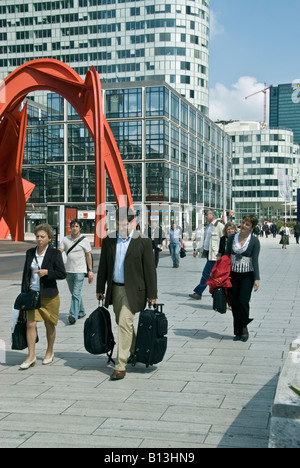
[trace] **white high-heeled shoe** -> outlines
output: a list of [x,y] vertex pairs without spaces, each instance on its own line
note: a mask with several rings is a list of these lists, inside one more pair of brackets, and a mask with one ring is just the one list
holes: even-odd
[[29,362],[24,362],[20,365],[20,369],[22,370],[26,370],[30,368],[30,367],[34,367],[34,366],[36,363],[36,358],[33,358],[35,359]]
[[54,354],[52,354],[52,356],[48,359],[44,359],[42,363],[44,365],[48,365],[52,363],[54,359]]

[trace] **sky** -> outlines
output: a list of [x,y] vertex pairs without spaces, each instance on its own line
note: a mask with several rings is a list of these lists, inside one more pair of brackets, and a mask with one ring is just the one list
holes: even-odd
[[[211,0],[210,72],[210,119],[215,120],[245,120],[264,121],[264,99],[265,93],[261,92],[251,98],[245,99],[245,97],[263,89],[267,86],[290,83],[300,78],[300,0]],[[267,122],[269,121],[268,110],[269,91],[267,91]]]

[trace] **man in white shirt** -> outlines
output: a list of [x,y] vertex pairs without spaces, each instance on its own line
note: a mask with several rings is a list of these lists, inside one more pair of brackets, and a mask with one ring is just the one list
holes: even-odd
[[79,319],[85,316],[85,310],[81,294],[84,278],[88,272],[88,279],[90,284],[93,280],[91,247],[88,239],[80,234],[82,224],[79,219],[73,219],[70,224],[71,234],[62,239],[59,251],[67,253],[66,273],[67,271],[67,280],[70,292],[72,296],[68,320],[70,324],[74,324]]
[[201,279],[199,285],[194,289],[194,293],[188,295],[193,299],[202,300],[202,294],[206,287],[205,283],[207,282],[209,278],[214,265],[217,259],[219,250],[220,239],[223,235],[224,225],[217,220],[217,213],[213,210],[209,210],[206,214],[206,218],[208,226],[205,230],[203,250],[203,255],[207,260],[206,264],[203,270]]

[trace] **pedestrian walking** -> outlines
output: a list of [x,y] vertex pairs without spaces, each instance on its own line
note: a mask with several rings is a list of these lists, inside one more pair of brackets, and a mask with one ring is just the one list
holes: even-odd
[[227,244],[228,238],[231,234],[235,234],[238,230],[236,226],[233,222],[230,221],[225,224],[223,231],[223,235],[220,240],[219,248],[219,252],[218,252],[221,256],[225,255]]
[[273,222],[271,225],[271,233],[273,234],[273,238],[276,238],[277,233],[278,229],[277,228],[277,224]]
[[169,248],[173,264],[173,268],[179,268],[179,263],[180,249],[182,245],[183,241],[182,240],[181,231],[180,227],[176,227],[175,223],[172,223],[169,232]]
[[203,247],[202,256],[207,259],[206,264],[203,270],[201,279],[199,284],[195,288],[193,293],[188,295],[193,299],[200,300],[202,299],[202,295],[206,287],[206,283],[210,276],[213,267],[218,257],[219,247],[221,238],[223,234],[224,225],[217,219],[217,215],[216,211],[212,210],[207,210],[206,216],[207,226],[205,230]]
[[204,228],[203,228],[201,223],[198,223],[198,226],[195,232],[193,243],[193,256],[195,259],[198,255],[199,257],[200,251],[202,254],[204,239]]
[[155,264],[156,268],[157,268],[159,261],[159,255],[162,250],[162,245],[164,238],[165,240],[164,233],[162,227],[158,225],[156,221],[152,221],[151,226],[146,227],[145,234],[145,235],[151,239],[154,256]]
[[36,361],[35,346],[37,335],[37,322],[45,322],[46,332],[48,345],[43,364],[47,365],[52,363],[54,358],[54,344],[56,336],[56,326],[58,322],[60,302],[59,293],[56,280],[65,279],[66,273],[61,253],[51,245],[54,236],[54,232],[50,225],[45,223],[35,227],[35,233],[37,246],[27,250],[22,280],[22,292],[39,291],[41,299],[41,305],[39,309],[29,310],[26,312],[27,318],[27,333],[28,355],[27,359],[21,364],[20,369],[25,370],[35,365]]
[[119,380],[125,378],[127,361],[133,357],[135,346],[136,335],[133,325],[134,315],[145,308],[147,301],[155,304],[157,296],[157,279],[151,240],[137,231],[133,229],[134,212],[128,208],[119,208],[116,213],[117,231],[104,238],[102,246],[97,279],[96,294],[97,300],[104,299],[106,308],[112,303],[118,327],[118,354],[114,372],[111,377],[112,380]]
[[228,288],[228,291],[232,309],[234,334],[234,341],[240,340],[244,342],[248,341],[249,335],[247,326],[253,319],[249,319],[250,305],[252,290],[257,291],[259,287],[260,274],[259,273],[259,261],[260,243],[258,238],[252,233],[257,224],[257,217],[249,214],[244,216],[241,221],[240,232],[234,234],[229,237],[226,252],[226,254],[231,256],[231,278],[232,288]]
[[282,245],[282,249],[286,249],[289,244],[290,230],[290,229],[287,224],[288,223],[284,223],[284,226],[281,227],[279,233],[281,235],[281,239],[279,243],[280,244]]
[[60,251],[66,253],[67,260],[66,263],[67,281],[70,293],[71,293],[71,301],[68,319],[71,325],[75,324],[77,320],[82,318],[86,315],[81,293],[84,280],[87,274],[89,283],[92,283],[93,279],[92,263],[91,246],[89,241],[86,237],[81,235],[82,223],[80,219],[74,219],[70,222],[71,234],[63,238],[60,245]]
[[263,232],[265,232],[266,239],[267,237],[268,239],[268,235],[270,234],[270,228],[268,222],[265,222],[264,226],[263,227]]
[[294,234],[296,241],[297,244],[299,244],[300,232],[300,222],[298,221],[295,226],[294,229]]

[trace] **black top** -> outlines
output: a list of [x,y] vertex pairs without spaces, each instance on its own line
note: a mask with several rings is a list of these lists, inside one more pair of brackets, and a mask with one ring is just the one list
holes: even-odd
[[226,251],[226,248],[228,240],[228,236],[225,235],[220,238],[219,251],[218,253],[222,255],[222,256],[225,255]]
[[[66,273],[63,261],[61,252],[53,247],[52,245],[49,245],[45,254],[42,264],[41,269],[48,269],[48,275],[40,278],[40,289],[41,297],[49,298],[54,297],[58,294],[58,290],[56,280],[65,279],[66,277]],[[31,271],[31,265],[36,253],[36,247],[29,249],[26,253],[26,258],[23,272],[22,285],[22,292],[28,292],[30,287]]]
[[[248,257],[252,258],[252,262],[254,273],[254,279],[259,281],[260,277],[258,260],[260,249],[260,243],[257,237],[255,237],[252,232],[250,241],[248,247],[245,252],[242,253],[242,257]],[[233,250],[233,242],[235,234],[233,234],[228,237],[228,241],[226,250],[226,254],[233,255],[235,255],[235,252]]]

